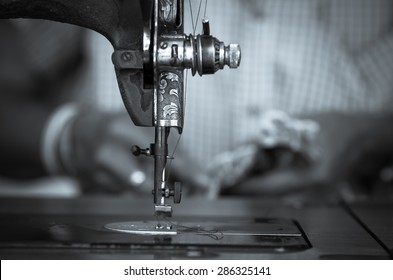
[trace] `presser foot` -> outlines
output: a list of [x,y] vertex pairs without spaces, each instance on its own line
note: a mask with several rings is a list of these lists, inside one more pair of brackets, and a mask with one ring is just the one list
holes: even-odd
[[[162,188],[160,192],[161,194],[161,198],[159,204],[154,205],[155,215],[158,217],[171,217],[172,215],[172,206],[168,204],[165,203],[165,200],[170,197],[173,197],[173,202],[178,205],[181,201],[182,192],[182,188],[181,183],[177,182],[175,182],[173,187],[172,188],[166,187]],[[153,195],[155,195],[155,191],[153,189]]]
[[155,205],[154,210],[155,208],[155,215],[159,217],[171,217],[172,215],[172,206],[164,204],[159,204],[161,205]]

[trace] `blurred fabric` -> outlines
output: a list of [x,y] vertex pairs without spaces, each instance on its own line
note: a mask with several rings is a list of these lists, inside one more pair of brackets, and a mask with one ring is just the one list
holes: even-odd
[[[255,135],[261,117],[267,110],[276,109],[297,115],[333,112],[362,113],[393,112],[393,90],[393,2],[389,0],[325,0],[321,1],[303,0],[284,1],[270,0],[215,0],[208,2],[206,15],[210,20],[212,34],[226,43],[240,43],[242,50],[241,66],[235,71],[223,71],[211,76],[193,77],[189,73],[186,85],[187,101],[184,132],[180,145],[198,164],[203,169],[214,156],[231,149]],[[105,110],[122,109],[121,99],[117,97],[117,85],[110,57],[112,49],[109,43],[101,36],[95,33],[90,33],[88,43],[94,59],[91,59],[97,106]],[[189,2],[185,0],[185,9],[186,33],[192,33],[192,29]],[[199,4],[199,0],[191,0],[193,17],[195,20]],[[201,32],[201,11],[196,33]]]
[[[389,118],[384,118],[379,128],[374,125],[378,117],[360,127],[350,122],[359,120],[344,121],[346,114],[370,116],[393,113],[393,2],[389,0],[288,0],[215,0],[207,2],[206,16],[210,19],[211,33],[227,44],[231,42],[240,43],[242,50],[242,60],[239,69],[219,72],[212,76],[192,77],[190,71],[186,76],[186,95],[185,128],[176,154],[181,158],[191,159],[196,168],[190,168],[184,173],[207,174],[209,164],[228,151],[234,151],[258,136],[260,124],[264,115],[271,110],[281,111],[298,118],[323,115],[317,119],[321,127],[320,143],[327,159],[332,159],[345,150],[348,143],[356,143],[356,137],[347,133],[348,128],[368,130],[367,124],[371,127],[370,133],[377,133],[377,129],[388,127]],[[16,159],[0,163],[1,171],[10,170],[6,175],[17,175],[33,172],[31,159],[39,156],[28,148],[35,146],[41,130],[32,119],[28,122],[23,118],[30,114],[38,116],[42,122],[59,106],[70,101],[78,103],[84,112],[92,109],[99,113],[127,113],[121,100],[111,59],[113,48],[103,36],[92,31],[70,25],[37,20],[0,21],[1,45],[0,90],[5,99],[0,105],[0,115],[1,127],[8,127],[0,143],[5,154],[16,150],[29,161],[22,163]],[[196,21],[200,0],[185,1],[185,33],[192,33],[192,18]],[[383,177],[388,179],[391,162],[387,160],[381,168]],[[98,118],[84,131],[86,133],[101,128]],[[45,106],[45,113],[33,111],[31,104]],[[195,32],[200,34],[202,16],[205,12],[200,12]],[[357,153],[355,148],[350,158],[368,161]],[[185,161],[175,161],[174,166],[191,166]],[[172,132],[171,150],[179,137]],[[127,133],[137,135],[137,128],[127,127]],[[386,141],[380,146],[378,141],[369,145],[375,147],[390,146]],[[323,116],[338,114],[333,123]],[[191,18],[190,3],[193,13]],[[123,148],[119,153],[124,154]]]

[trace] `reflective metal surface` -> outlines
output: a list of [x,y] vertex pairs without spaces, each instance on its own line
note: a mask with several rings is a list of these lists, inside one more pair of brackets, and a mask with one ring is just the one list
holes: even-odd
[[162,224],[155,221],[130,221],[128,222],[124,222],[110,223],[105,225],[104,227],[109,230],[126,233],[132,234],[147,235],[174,235],[178,234],[177,227],[170,224]]
[[105,228],[110,230],[132,234],[147,235],[175,235],[179,234],[204,235],[216,235],[217,239],[221,239],[227,236],[255,236],[278,237],[303,237],[299,229],[294,223],[289,220],[280,220],[268,219],[262,220],[256,219],[248,220],[234,220],[231,222],[222,219],[199,221],[191,218],[191,221],[185,222],[176,222],[168,220],[162,221],[155,220],[143,221],[131,221],[110,223],[105,225]]

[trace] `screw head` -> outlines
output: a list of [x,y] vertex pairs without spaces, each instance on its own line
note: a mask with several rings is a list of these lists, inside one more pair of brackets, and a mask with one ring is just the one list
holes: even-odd
[[121,57],[123,61],[127,62],[131,61],[133,57],[132,53],[128,52],[124,52],[121,56]]
[[160,45],[161,50],[162,49],[166,49],[168,47],[168,43],[166,42],[161,42]]

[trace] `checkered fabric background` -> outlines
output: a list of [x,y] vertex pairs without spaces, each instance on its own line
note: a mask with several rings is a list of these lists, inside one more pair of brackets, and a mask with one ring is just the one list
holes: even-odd
[[[388,0],[209,0],[207,10],[207,16],[210,20],[211,33],[227,44],[231,42],[240,44],[242,48],[242,61],[239,69],[221,71],[212,76],[194,77],[188,75],[187,90],[186,123],[180,146],[202,167],[214,156],[239,144],[254,134],[263,113],[272,109],[279,109],[295,115],[331,111],[360,112],[393,111],[393,1]],[[103,37],[95,33],[89,33],[92,78],[97,106],[103,110],[124,110],[118,91],[111,60],[112,47]],[[188,0],[186,0],[186,33],[192,33]],[[195,20],[198,9],[199,0],[191,0]],[[201,31],[200,16],[197,34]]]

